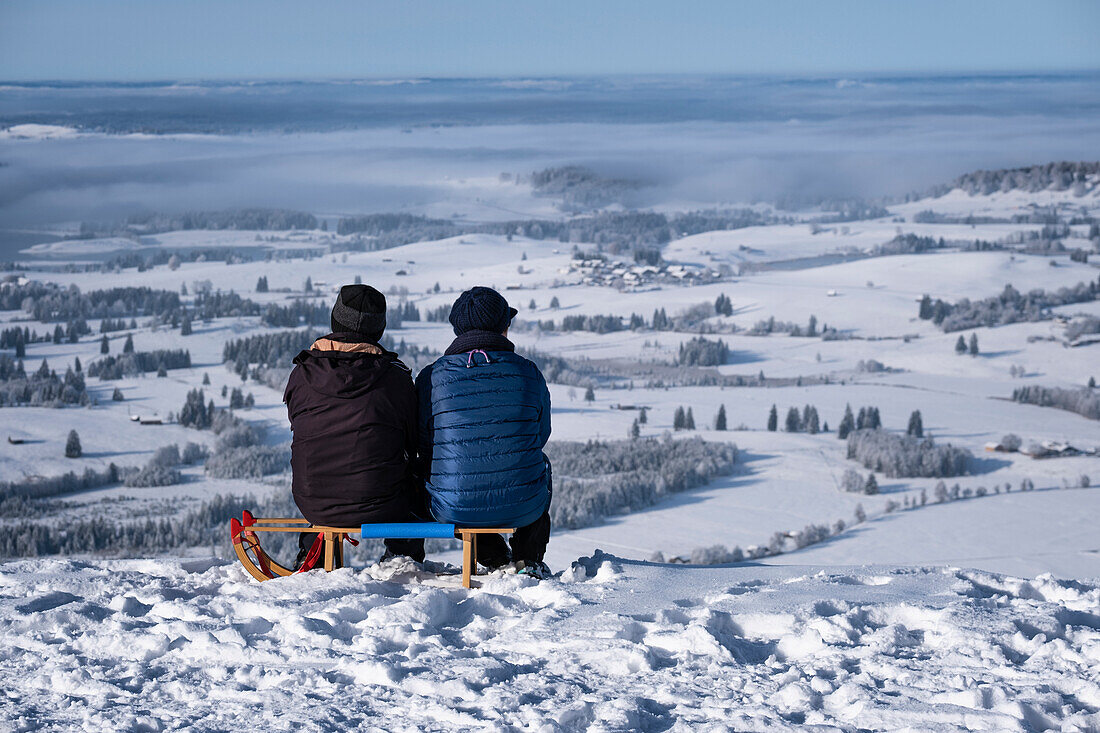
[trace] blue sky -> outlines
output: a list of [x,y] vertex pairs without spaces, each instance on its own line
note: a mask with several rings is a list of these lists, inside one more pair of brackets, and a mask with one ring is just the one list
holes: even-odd
[[380,77],[401,76],[531,76],[658,73],[809,74],[950,71],[1050,71],[1100,68],[1100,3],[1089,0],[926,0],[918,3],[887,0],[766,0],[762,2],[701,0],[406,0],[342,2],[294,0],[5,0],[0,3],[0,80]]

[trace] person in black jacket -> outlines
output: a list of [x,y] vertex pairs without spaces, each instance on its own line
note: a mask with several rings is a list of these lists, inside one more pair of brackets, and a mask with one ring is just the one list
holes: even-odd
[[[417,443],[417,402],[410,371],[395,355],[378,346],[386,325],[386,302],[383,294],[370,286],[359,284],[342,286],[331,315],[332,332],[298,354],[284,394],[293,435],[291,461],[293,496],[303,516],[314,525],[355,526],[365,523],[421,521],[414,513],[419,501],[412,465]],[[423,539],[385,539],[386,557],[403,554],[419,562],[424,559]],[[317,533],[302,532],[298,562],[299,566]]]

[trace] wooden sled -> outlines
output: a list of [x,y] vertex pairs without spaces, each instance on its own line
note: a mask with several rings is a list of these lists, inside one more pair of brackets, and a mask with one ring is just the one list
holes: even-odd
[[[230,521],[231,538],[236,555],[250,575],[260,581],[306,572],[315,568],[319,560],[326,573],[343,566],[343,541],[358,544],[350,535],[358,535],[363,538],[385,539],[456,538],[463,540],[462,586],[471,589],[471,576],[476,573],[475,563],[477,538],[479,534],[512,534],[516,528],[468,528],[434,522],[364,524],[359,527],[334,527],[310,524],[307,520],[299,518],[255,518],[247,509],[240,520],[233,517]],[[302,567],[295,571],[276,562],[261,547],[258,537],[258,532],[315,532],[319,535],[310,550]]]

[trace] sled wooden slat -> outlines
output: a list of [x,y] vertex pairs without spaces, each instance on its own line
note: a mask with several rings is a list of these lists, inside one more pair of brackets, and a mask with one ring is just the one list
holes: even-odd
[[[231,536],[236,554],[250,575],[261,581],[294,574],[294,570],[284,567],[270,558],[261,548],[256,532],[314,532],[322,535],[322,566],[327,573],[344,566],[343,542],[348,535],[367,534],[362,527],[335,527],[311,524],[303,518],[255,518],[246,511],[242,520],[231,519]],[[472,588],[472,577],[476,572],[476,556],[477,536],[481,534],[513,534],[516,528],[474,528],[458,527],[424,522],[424,537],[438,537],[442,526],[448,526],[447,535],[453,528],[453,536],[462,541],[463,551],[462,583],[465,588]],[[370,537],[385,536],[386,523],[370,525]],[[401,536],[406,538],[416,533],[410,524],[392,525],[400,530]]]

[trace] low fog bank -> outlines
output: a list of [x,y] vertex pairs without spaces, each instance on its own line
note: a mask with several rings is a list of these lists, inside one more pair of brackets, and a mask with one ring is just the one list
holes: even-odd
[[790,201],[899,195],[928,188],[974,169],[1012,167],[1058,160],[1092,159],[1100,148],[1100,121],[1041,117],[918,116],[887,124],[844,121],[769,123],[576,124],[480,126],[404,130],[380,129],[322,133],[215,136],[119,136],[92,134],[62,139],[0,139],[0,231],[77,221],[110,221],[152,211],[173,212],[259,206],[304,210],[327,216],[406,210],[441,216],[462,214],[476,220],[546,215],[550,201],[534,198],[518,178],[547,167],[579,163],[602,174],[641,182],[624,203],[633,207],[694,208],[754,201]]

